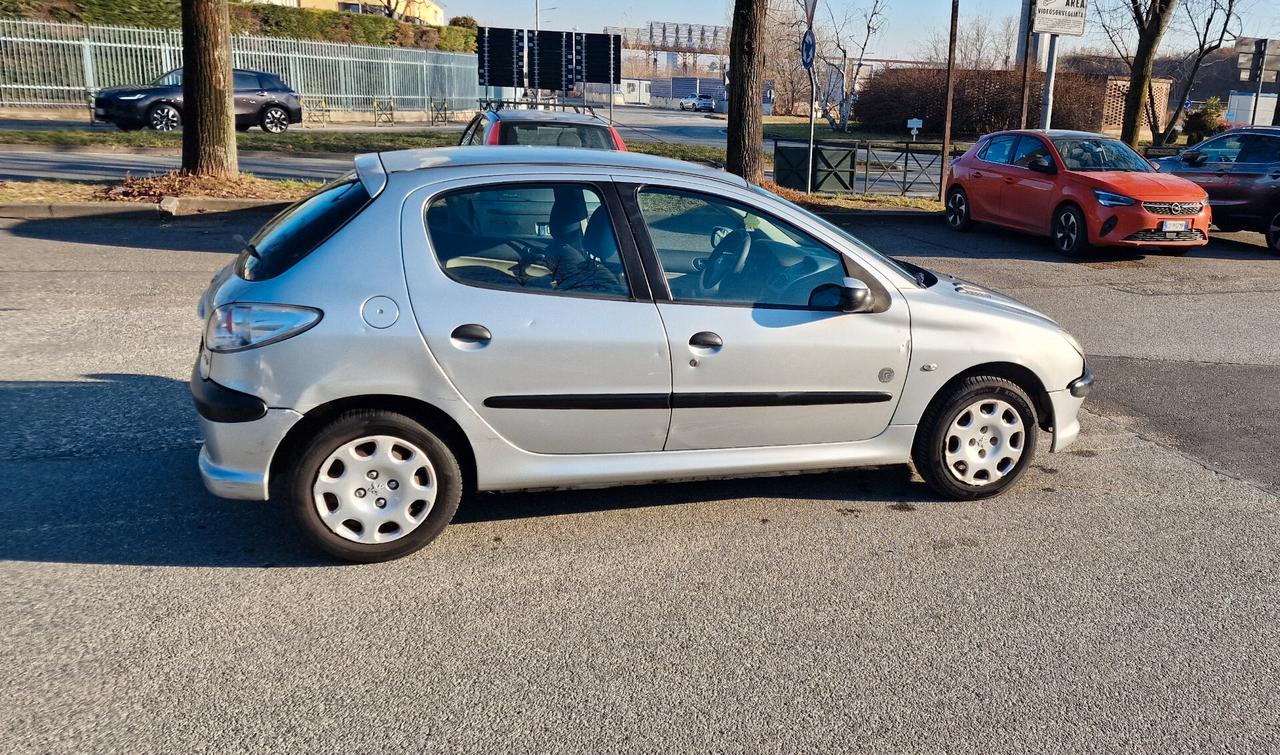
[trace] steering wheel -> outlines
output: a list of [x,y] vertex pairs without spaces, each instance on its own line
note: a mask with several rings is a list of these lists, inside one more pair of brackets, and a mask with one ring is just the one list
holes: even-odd
[[700,283],[704,290],[713,289],[720,284],[729,273],[738,274],[743,271],[751,245],[751,237],[746,230],[734,230],[722,239],[713,252],[701,273]]

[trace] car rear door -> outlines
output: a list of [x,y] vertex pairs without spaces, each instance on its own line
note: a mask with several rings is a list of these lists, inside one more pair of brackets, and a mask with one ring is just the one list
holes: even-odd
[[[785,208],[761,209],[754,194],[724,186],[709,194],[703,185],[672,178],[655,185],[618,184],[647,264],[666,331],[673,373],[672,418],[666,450],[729,448],[858,441],[879,435],[888,426],[905,380],[910,350],[909,316],[902,294],[842,253],[834,242],[800,230],[806,219]],[[878,302],[876,312],[848,314],[810,299],[813,291],[853,276],[872,286]],[[741,268],[710,288],[704,275],[716,254],[735,254],[744,238],[751,242]]]
[[1001,197],[1006,179],[1009,173],[1009,163],[1018,138],[1017,134],[1001,134],[992,137],[988,143],[980,150],[972,167],[971,177],[965,188],[969,198],[971,216],[977,220],[1005,223],[1007,216],[1001,205]]
[[1267,221],[1280,207],[1280,135],[1252,133],[1244,135],[1242,147],[1230,172],[1231,196],[1237,203],[1234,211],[1237,218],[1253,221]]
[[238,126],[253,125],[257,120],[257,116],[267,96],[256,74],[242,71],[235,71],[233,77],[235,118]]
[[1187,151],[1184,155],[1201,155],[1204,159],[1188,162],[1184,159],[1174,164],[1173,174],[1192,181],[1204,188],[1209,195],[1209,202],[1216,217],[1221,209],[1224,217],[1232,214],[1238,201],[1233,195],[1230,178],[1230,172],[1243,145],[1241,135],[1229,133],[1207,140]]
[[411,194],[403,212],[404,257],[413,313],[431,353],[467,405],[511,444],[531,452],[560,454],[656,451],[664,446],[670,415],[671,368],[665,334],[612,184],[590,176],[548,173],[535,179],[477,178],[457,180]]

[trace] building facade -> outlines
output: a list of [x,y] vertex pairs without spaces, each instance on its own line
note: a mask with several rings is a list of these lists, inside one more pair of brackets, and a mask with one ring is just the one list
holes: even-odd
[[[406,22],[440,26],[444,26],[446,22],[443,5],[432,0],[395,0],[395,11],[398,17]],[[295,0],[289,4],[313,9],[382,15],[386,15],[386,6],[381,4],[371,4],[341,0]]]

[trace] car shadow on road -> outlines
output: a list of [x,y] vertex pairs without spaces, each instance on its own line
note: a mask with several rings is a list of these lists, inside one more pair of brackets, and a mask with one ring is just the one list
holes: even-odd
[[[0,560],[151,566],[188,566],[240,568],[333,566],[337,564],[306,544],[284,501],[259,502],[222,500],[206,493],[198,475],[195,416],[182,381],[151,375],[88,375],[84,381],[0,382],[0,408],[7,420],[0,428],[0,479],[5,480],[0,515],[9,524],[0,531]],[[456,525],[759,498],[820,502],[873,501],[907,512],[934,499],[922,482],[914,481],[905,465],[880,468],[783,476],[628,486],[612,489],[469,495],[455,518]]]
[[175,217],[155,213],[135,212],[77,218],[44,218],[19,221],[7,231],[15,237],[99,246],[174,251],[237,253],[254,233],[274,215],[274,211],[250,209],[211,214]]

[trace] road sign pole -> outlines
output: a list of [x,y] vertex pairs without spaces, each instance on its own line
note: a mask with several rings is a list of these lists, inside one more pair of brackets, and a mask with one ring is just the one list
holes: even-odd
[[816,0],[806,4],[808,24],[801,45],[802,64],[809,74],[810,86],[809,129],[806,190],[807,194],[813,192],[813,169],[815,138],[816,104],[816,73],[813,67],[816,54],[816,42],[812,28],[812,22],[813,10],[816,5]]
[[1048,57],[1047,61],[1040,119],[1040,129],[1049,129],[1051,125],[1056,69],[1057,47],[1058,34],[1050,34],[1049,38]]
[[816,94],[816,74],[811,66],[809,70],[810,88],[809,129],[807,167],[807,176],[806,189],[807,193],[812,193],[813,187],[813,169],[815,138]]
[[955,58],[958,34],[959,0],[952,0],[947,64],[943,140],[940,157],[939,194],[939,199],[945,201],[946,186],[949,170],[949,160],[951,148],[952,114],[954,99]]

